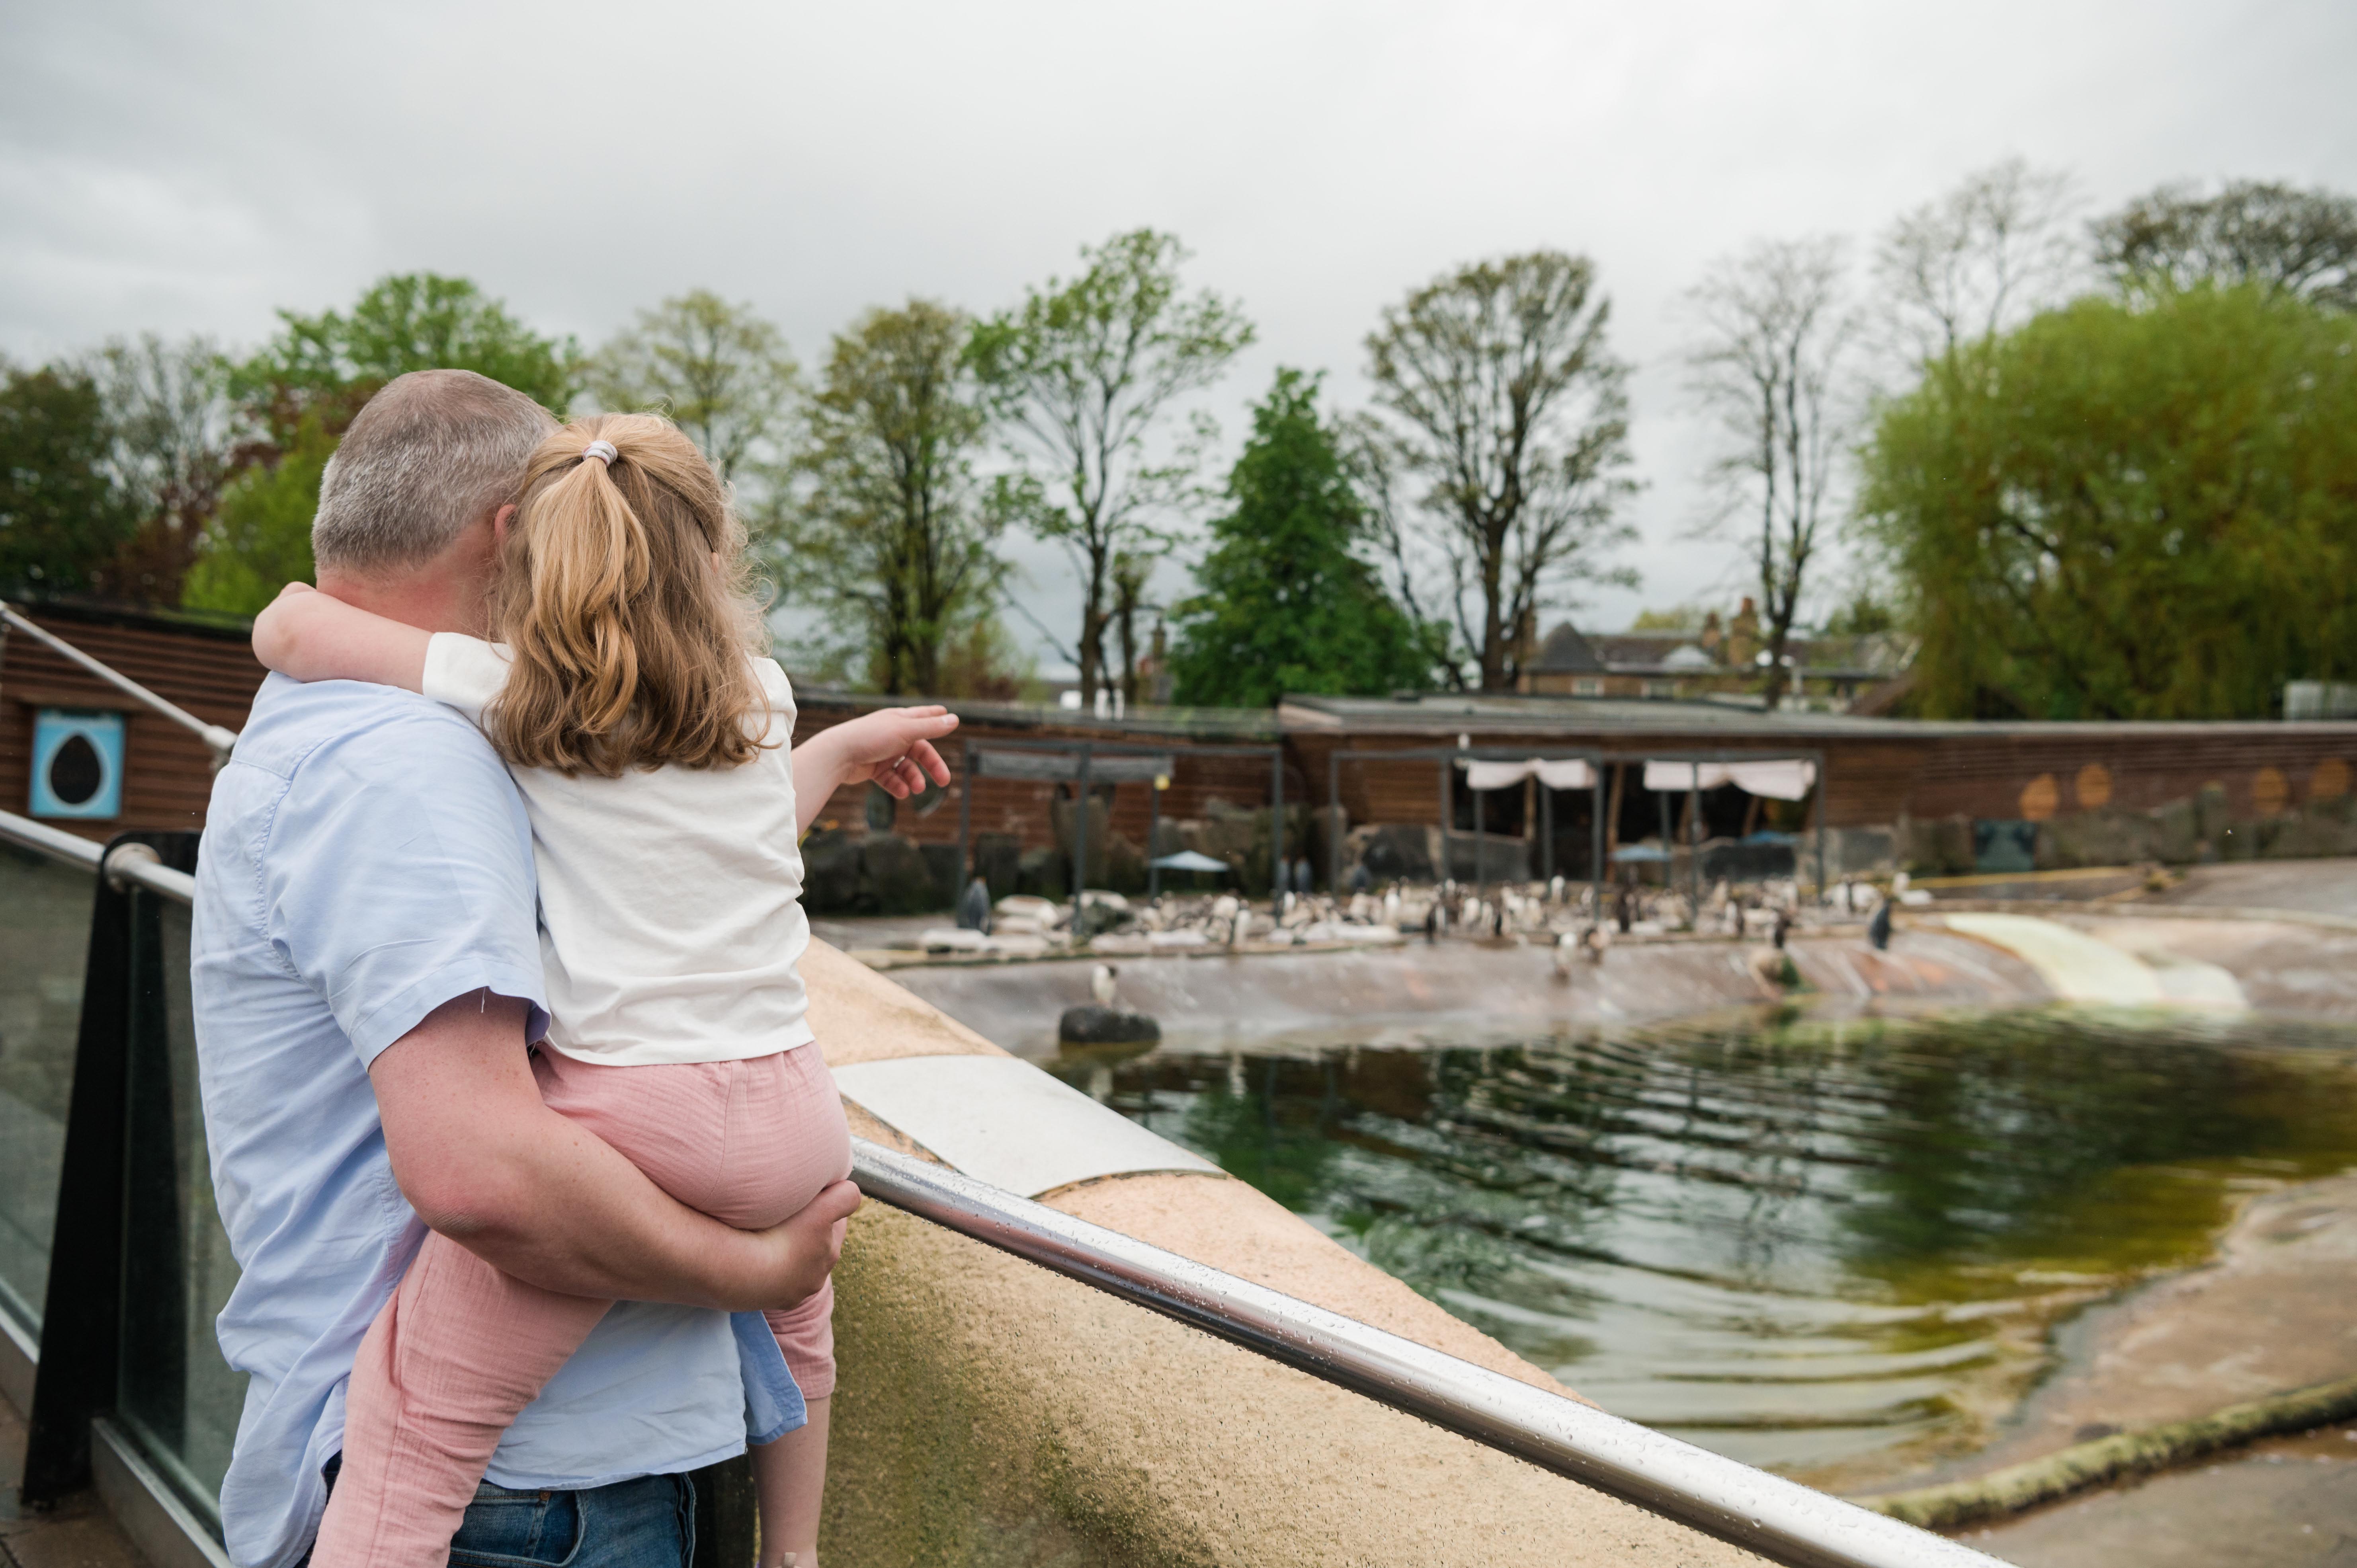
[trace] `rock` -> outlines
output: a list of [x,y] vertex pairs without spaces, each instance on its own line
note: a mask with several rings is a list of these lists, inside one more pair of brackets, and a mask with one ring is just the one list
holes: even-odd
[[1018,893],[1061,900],[1070,897],[1071,887],[1070,862],[1062,851],[1051,848],[1038,848],[1020,852],[1016,889]]
[[1144,854],[1125,836],[1115,833],[1109,837],[1104,844],[1102,886],[1125,894],[1142,894],[1147,886],[1147,869]]
[[896,833],[870,834],[860,846],[860,907],[866,912],[887,915],[914,914],[946,907],[953,900],[942,897],[924,856],[909,840]]
[[2199,790],[2194,799],[2198,837],[2210,844],[2213,853],[2223,854],[2222,842],[2233,824],[2230,819],[2230,803],[2223,785],[2211,784]]
[[1428,831],[1421,824],[1393,823],[1369,825],[1353,830],[1350,835],[1351,854],[1364,866],[1377,885],[1395,881],[1426,882],[1436,880]]
[[2040,869],[2134,865],[2160,858],[2160,825],[2150,814],[2101,809],[2055,818],[2039,827],[2036,857]]
[[1015,834],[1001,832],[980,832],[973,838],[974,873],[985,878],[993,899],[1014,894],[1017,889],[1022,852],[1019,839]]
[[1059,1036],[1061,1043],[1082,1045],[1153,1044],[1160,1040],[1159,1026],[1153,1017],[1090,1004],[1066,1009],[1060,1017]]
[[963,877],[957,847],[954,843],[926,843],[918,846],[933,881],[935,891],[935,908],[953,908],[963,888]]
[[839,829],[820,829],[811,833],[800,846],[803,868],[802,902],[807,912],[821,915],[850,914],[856,911],[860,894],[861,859],[859,843]]
[[2152,813],[2158,858],[2170,865],[2190,864],[2199,858],[2201,836],[2200,822],[2195,801],[2190,798],[2166,803]]

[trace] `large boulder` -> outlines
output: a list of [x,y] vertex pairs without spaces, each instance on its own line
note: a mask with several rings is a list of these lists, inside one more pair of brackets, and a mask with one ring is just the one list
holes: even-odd
[[936,899],[935,908],[953,908],[962,890],[964,877],[957,846],[954,843],[920,844],[919,848],[932,879]]
[[871,833],[862,843],[860,904],[865,912],[886,915],[915,914],[949,907],[952,898],[944,897],[924,856],[909,840],[897,833]]
[[807,835],[801,847],[803,873],[802,902],[808,913],[819,915],[846,915],[857,911],[861,888],[861,855],[859,843],[839,829],[819,829]]
[[1071,896],[1071,862],[1060,849],[1036,848],[1021,852],[1016,889],[1018,893],[1063,901]]
[[1060,1017],[1059,1036],[1060,1043],[1079,1045],[1150,1044],[1160,1041],[1159,1025],[1150,1016],[1090,1004],[1067,1008]]
[[1432,842],[1433,832],[1421,823],[1390,823],[1361,826],[1350,832],[1346,859],[1364,865],[1371,878],[1378,885],[1397,881],[1424,882],[1437,881]]
[[1115,833],[1105,841],[1101,879],[1092,884],[1127,895],[1144,893],[1147,884],[1147,870],[1145,854],[1125,836]]
[[2200,858],[2201,842],[2201,824],[2195,800],[2188,798],[2168,802],[2151,813],[2156,827],[2156,854],[2162,862],[2173,865],[2191,864]]
[[1022,850],[1019,839],[1015,834],[1003,832],[980,832],[973,838],[974,874],[984,877],[993,900],[1013,895],[1018,890]]
[[2160,859],[2161,835],[2158,821],[2147,813],[2101,809],[2053,818],[2039,827],[2035,859],[2040,869],[2132,865]]

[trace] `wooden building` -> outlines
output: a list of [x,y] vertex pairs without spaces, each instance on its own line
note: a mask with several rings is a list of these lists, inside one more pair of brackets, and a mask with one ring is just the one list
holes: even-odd
[[[57,827],[101,842],[127,830],[200,830],[211,785],[212,754],[197,734],[62,657],[30,636],[0,624],[0,810],[41,816]],[[234,730],[242,728],[264,672],[251,652],[249,625],[242,619],[60,603],[12,600],[10,607],[44,628],[201,719]],[[33,776],[35,737],[44,714],[119,716],[123,744],[119,804],[107,817],[58,816],[38,811]]]
[[[1930,824],[2017,823],[2139,819],[2207,801],[2201,831],[2214,852],[2219,822],[2259,824],[2357,816],[2357,723],[2343,721],[2131,724],[1944,723],[1761,710],[1742,702],[1593,698],[1534,693],[1290,698],[1274,711],[1145,709],[1115,722],[1058,707],[956,702],[963,726],[946,750],[954,768],[971,747],[1050,743],[1146,751],[1171,758],[1166,789],[1125,782],[1094,791],[1114,833],[1146,849],[1153,817],[1174,821],[1265,809],[1280,787],[1287,804],[1323,808],[1335,783],[1347,824],[1426,824],[1527,839],[1551,822],[1563,846],[1556,867],[1579,875],[1594,815],[1587,791],[1500,790],[1474,800],[1438,753],[1589,757],[1601,764],[1610,789],[1607,836],[1618,843],[1654,834],[1678,803],[1642,788],[1642,764],[1657,757],[1805,757],[1823,767],[1823,814],[1839,868],[1924,859],[1908,835]],[[43,714],[119,714],[124,745],[121,805],[112,817],[58,820],[58,825],[99,840],[127,829],[199,828],[211,778],[211,757],[198,736],[22,634],[0,637],[0,806],[23,813],[33,804],[32,746]],[[46,602],[16,605],[39,625],[210,723],[241,728],[261,678],[242,621]],[[921,846],[955,844],[961,832],[1007,835],[1028,849],[1057,845],[1056,800],[1071,797],[1071,783],[961,774],[948,789],[889,807],[864,784],[840,790],[819,820],[857,839],[886,829]],[[1750,800],[1730,786],[1705,802],[1700,837],[1730,836],[1760,825],[1809,831],[1817,809]],[[802,693],[798,741],[886,701],[813,688]],[[2282,853],[2342,853],[2324,827],[2285,839]]]

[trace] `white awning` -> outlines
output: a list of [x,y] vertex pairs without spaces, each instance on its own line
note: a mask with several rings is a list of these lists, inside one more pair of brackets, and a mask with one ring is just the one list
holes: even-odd
[[1796,801],[1806,797],[1815,782],[1815,764],[1803,759],[1768,759],[1753,762],[1701,763],[1647,761],[1644,771],[1644,789],[1682,793],[1693,789],[1709,789],[1731,783],[1758,797]]
[[1548,760],[1535,758],[1521,761],[1497,761],[1464,760],[1467,788],[1480,792],[1512,787],[1534,776],[1551,789],[1591,789],[1597,778],[1589,763],[1578,758]]

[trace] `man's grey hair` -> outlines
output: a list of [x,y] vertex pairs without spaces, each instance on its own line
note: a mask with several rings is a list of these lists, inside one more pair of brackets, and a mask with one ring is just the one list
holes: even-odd
[[525,395],[470,371],[434,370],[406,373],[385,384],[359,413],[325,469],[311,535],[314,557],[320,569],[365,575],[421,565],[445,550],[468,526],[518,497],[531,454],[557,425],[550,413]]

